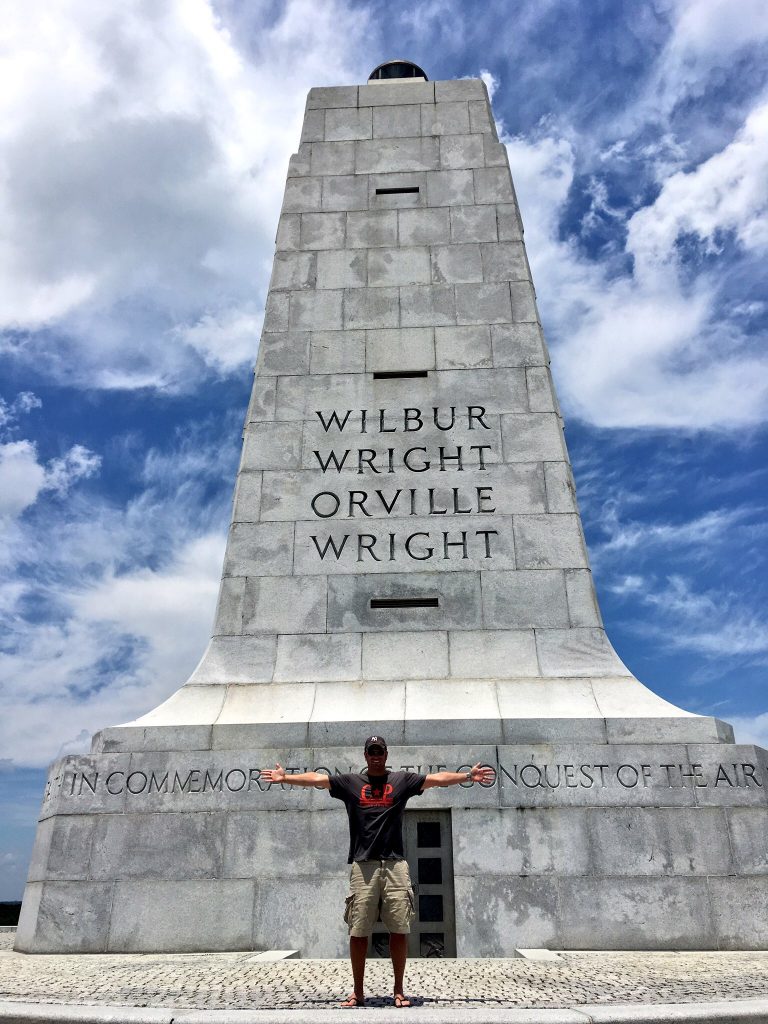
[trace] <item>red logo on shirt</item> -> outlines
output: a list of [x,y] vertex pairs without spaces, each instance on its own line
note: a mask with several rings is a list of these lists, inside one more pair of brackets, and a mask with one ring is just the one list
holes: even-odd
[[393,805],[394,799],[392,795],[394,787],[390,784],[386,784],[381,788],[372,789],[371,784],[367,784],[362,787],[359,801],[360,806],[371,807],[389,807]]

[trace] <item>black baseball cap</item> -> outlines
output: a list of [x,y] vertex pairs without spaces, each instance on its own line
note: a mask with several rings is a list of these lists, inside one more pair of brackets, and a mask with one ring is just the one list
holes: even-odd
[[381,746],[385,752],[388,750],[386,742],[383,737],[376,735],[372,735],[365,740],[364,747],[364,752],[367,753],[372,746]]

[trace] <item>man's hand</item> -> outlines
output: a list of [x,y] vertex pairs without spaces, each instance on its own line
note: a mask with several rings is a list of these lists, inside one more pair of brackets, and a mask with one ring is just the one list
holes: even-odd
[[491,767],[482,765],[478,763],[471,768],[471,782],[479,782],[488,785],[492,784],[495,780],[496,774],[495,770]]
[[492,785],[496,777],[496,771],[491,767],[482,765],[479,762],[473,766],[469,772],[440,772],[427,775],[421,791],[438,786],[442,788],[467,782],[479,782],[486,785]]
[[321,789],[330,789],[330,781],[328,776],[323,773],[308,772],[302,773],[288,773],[278,762],[274,769],[264,769],[260,770],[259,782],[265,782],[269,784],[286,784],[290,786],[307,787],[315,787]]
[[260,773],[259,780],[270,784],[279,784],[284,782],[286,777],[285,769],[277,762],[275,769],[263,769]]

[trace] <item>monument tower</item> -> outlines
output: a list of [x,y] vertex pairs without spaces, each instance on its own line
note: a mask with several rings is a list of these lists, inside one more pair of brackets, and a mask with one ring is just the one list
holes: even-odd
[[360,770],[364,735],[381,732],[388,740],[392,768],[453,769],[480,760],[498,768],[495,786],[431,790],[407,812],[407,840],[419,907],[412,954],[509,955],[516,948],[763,948],[768,938],[765,829],[768,753],[734,743],[730,726],[665,703],[637,680],[613,651],[600,619],[507,156],[499,143],[485,86],[476,79],[431,82],[416,65],[393,61],[376,70],[368,84],[310,90],[298,152],[290,160],[212,639],[195,673],[168,701],[136,721],[97,733],[90,756],[68,756],[51,766],[15,948],[31,952],[298,948],[304,956],[341,956],[347,943],[341,917],[346,890],[345,815],[325,793],[262,785],[258,771],[279,761],[293,770]]

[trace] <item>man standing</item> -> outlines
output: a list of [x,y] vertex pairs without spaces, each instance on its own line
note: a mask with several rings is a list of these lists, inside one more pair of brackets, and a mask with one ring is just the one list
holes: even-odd
[[452,786],[465,781],[491,783],[495,777],[494,769],[476,764],[466,772],[442,772],[424,775],[411,772],[392,772],[386,768],[387,744],[382,737],[374,735],[367,738],[364,745],[367,773],[330,776],[313,772],[287,775],[281,766],[261,772],[260,781],[329,789],[331,797],[344,801],[349,819],[350,845],[348,860],[352,867],[344,917],[349,929],[354,992],[342,1005],[346,1009],[365,1005],[364,976],[369,938],[380,912],[382,921],[390,933],[390,949],[394,975],[394,1003],[398,1009],[412,1005],[402,992],[407,949],[407,937],[416,909],[404,850],[402,826],[405,806],[408,800],[430,788]]

